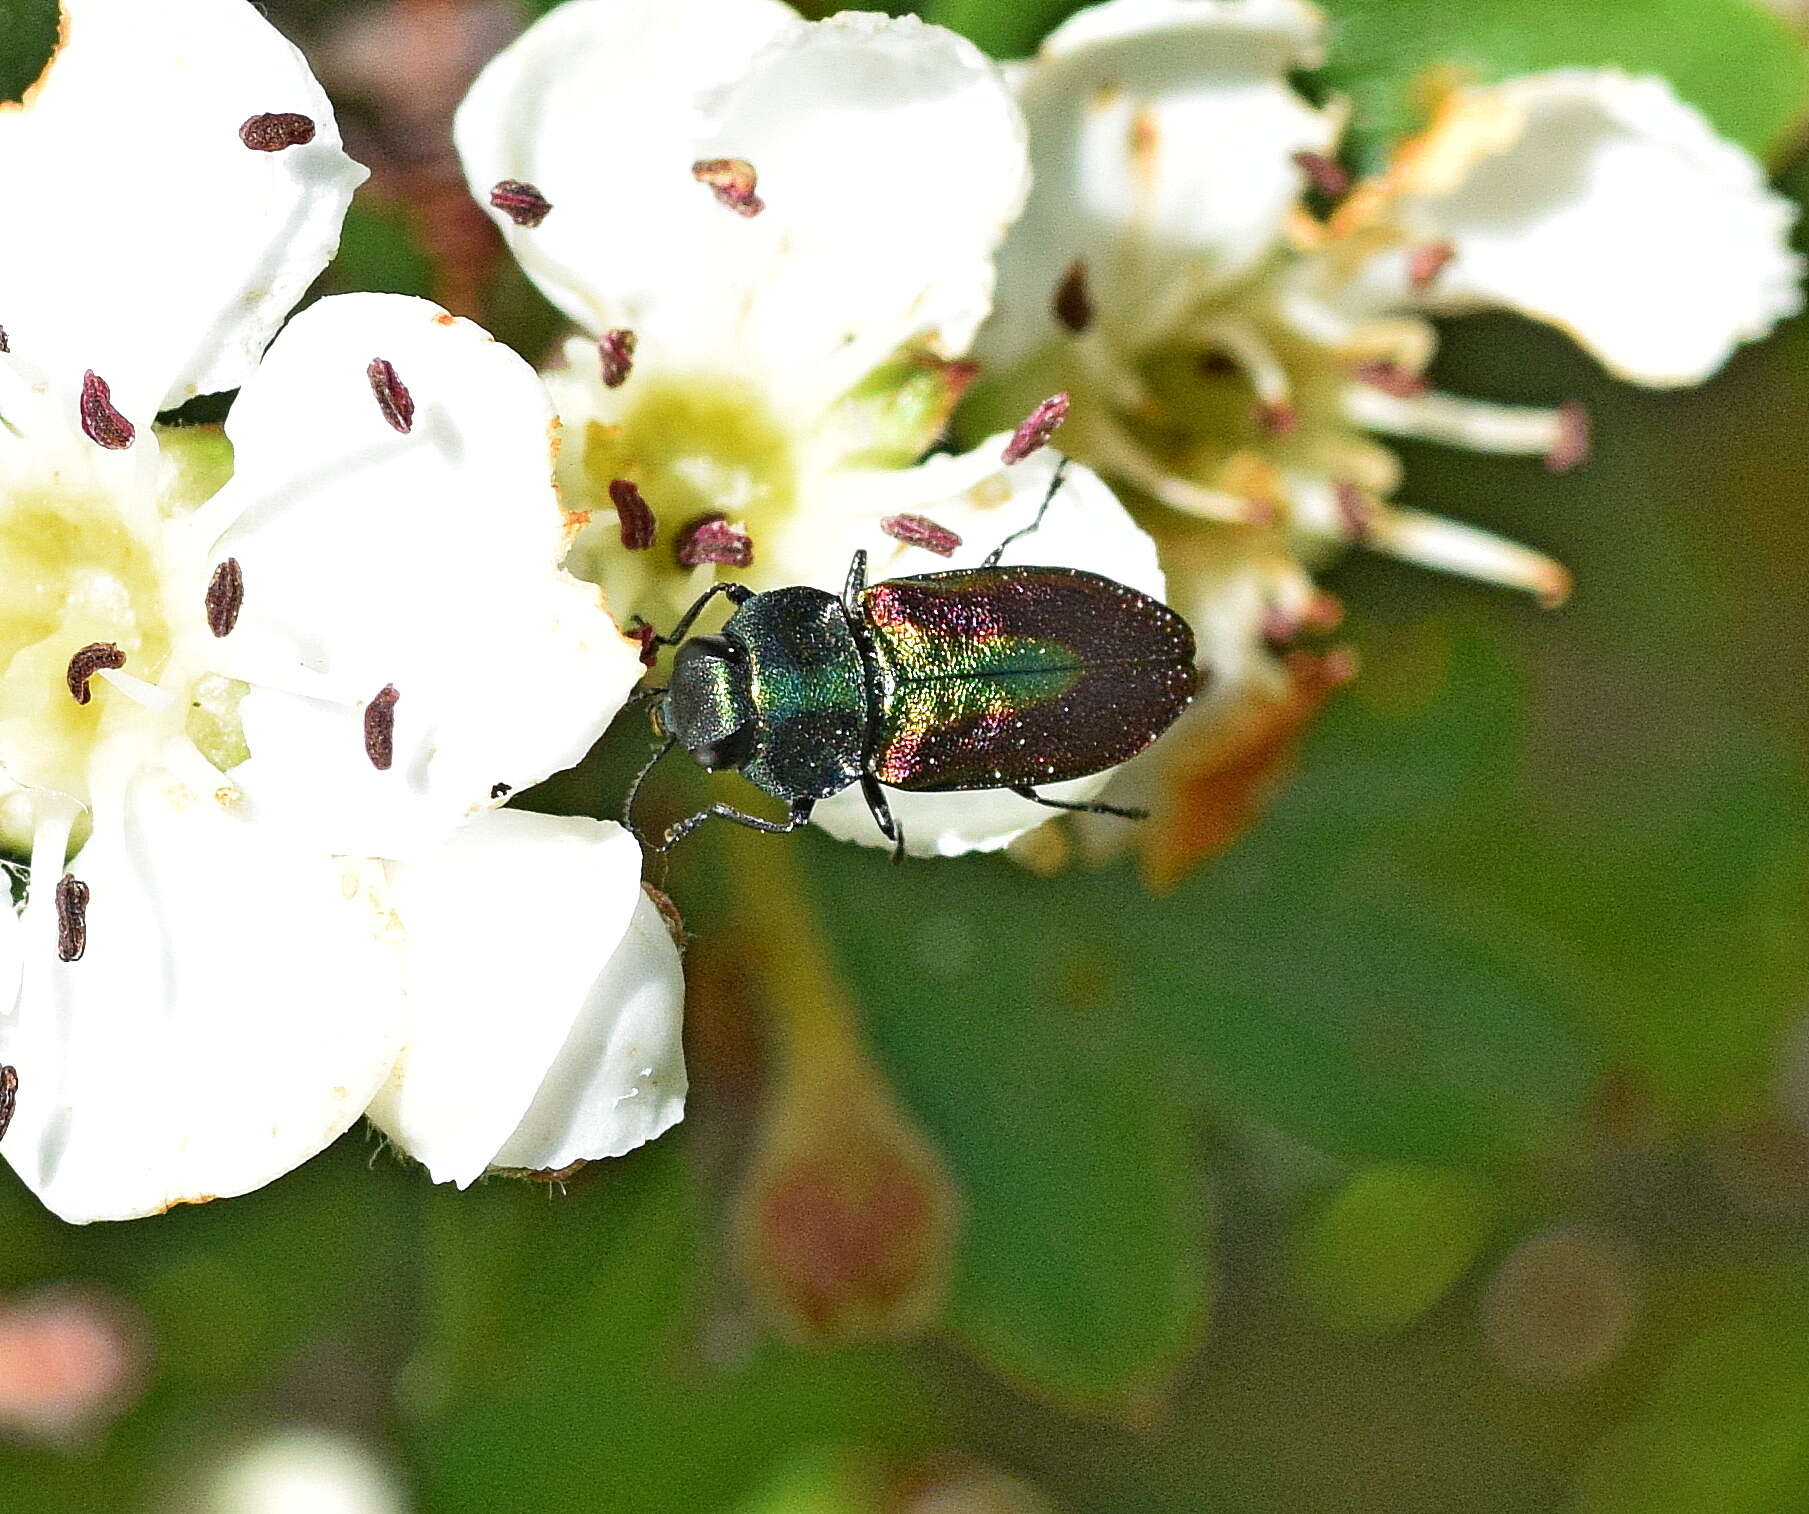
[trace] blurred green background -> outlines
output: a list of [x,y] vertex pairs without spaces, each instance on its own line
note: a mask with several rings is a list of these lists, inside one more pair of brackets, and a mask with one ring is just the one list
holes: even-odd
[[[959,1188],[961,1225],[945,1306],[915,1340],[834,1348],[786,1345],[756,1307],[736,1268],[732,1202],[759,1131],[764,1062],[750,922],[745,850],[700,844],[665,879],[691,930],[693,1096],[685,1125],[650,1148],[555,1184],[492,1180],[464,1194],[436,1188],[361,1131],[262,1193],[131,1225],[65,1228],[0,1171],[0,1287],[15,1303],[51,1286],[125,1310],[148,1365],[116,1419],[52,1446],[15,1427],[0,1454],[0,1510],[54,1514],[201,1508],[195,1481],[214,1458],[276,1426],[320,1426],[375,1448],[424,1514],[625,1510],[640,1514],[980,1514],[1046,1507],[1079,1513],[1764,1514],[1809,1509],[1809,804],[1804,646],[1809,645],[1809,323],[1796,320],[1698,391],[1658,395],[1617,386],[1555,334],[1492,316],[1448,323],[1434,378],[1459,392],[1523,402],[1581,398],[1595,415],[1595,457],[1561,480],[1528,463],[1408,447],[1408,500],[1540,546],[1573,568],[1579,592],[1561,613],[1366,556],[1333,570],[1365,672],[1315,728],[1294,784],[1224,861],[1156,900],[1123,868],[1039,878],[997,859],[890,868],[881,854],[807,834],[788,849],[877,1063]],[[266,8],[335,90],[353,154],[377,168],[325,287],[433,292],[533,356],[557,329],[448,180],[444,120],[464,81],[533,8],[483,0],[272,0]],[[1809,167],[1795,165],[1806,64],[1789,22],[1744,0],[1335,1],[1332,59],[1316,83],[1352,94],[1359,164],[1409,124],[1412,78],[1450,61],[1490,76],[1573,61],[1657,70],[1809,197]],[[1013,57],[1072,7],[1055,0],[951,0],[926,12]],[[1,80],[16,94],[45,52],[48,4],[0,3]],[[606,807],[646,738],[634,724],[546,802]]]

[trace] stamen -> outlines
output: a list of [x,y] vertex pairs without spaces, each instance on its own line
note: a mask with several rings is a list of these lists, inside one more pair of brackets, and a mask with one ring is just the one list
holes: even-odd
[[1428,288],[1456,256],[1456,247],[1448,241],[1435,241],[1412,248],[1407,257],[1407,277],[1414,290],[1422,291]]
[[633,481],[618,478],[611,481],[608,487],[609,496],[617,511],[621,545],[629,551],[647,550],[653,546],[657,533],[656,517]]
[[1368,546],[1435,569],[1530,592],[1547,608],[1556,608],[1570,596],[1571,574],[1553,559],[1487,532],[1440,517],[1373,504],[1368,521]]
[[1354,543],[1365,543],[1369,540],[1375,511],[1374,503],[1357,484],[1348,480],[1339,480],[1335,486],[1335,497],[1338,513],[1348,538]]
[[1299,414],[1292,405],[1284,403],[1260,403],[1253,412],[1257,428],[1266,435],[1278,437],[1285,436],[1297,429],[1299,422]]
[[405,435],[411,433],[415,411],[412,396],[389,361],[381,358],[375,358],[367,365],[367,374],[374,397],[385,420],[395,431]]
[[1427,392],[1429,385],[1428,381],[1400,365],[1386,360],[1378,359],[1360,364],[1352,372],[1356,379],[1396,398],[1405,399],[1415,398]]
[[901,514],[884,518],[880,523],[882,532],[907,545],[920,547],[937,555],[948,557],[962,545],[962,537],[919,514]]
[[55,900],[57,919],[57,954],[62,963],[72,963],[83,958],[87,942],[87,928],[86,911],[91,897],[89,886],[69,873],[65,873],[56,885]]
[[619,388],[630,375],[637,342],[635,331],[624,329],[612,329],[605,332],[599,344],[603,381],[607,388]]
[[1069,395],[1065,392],[1059,392],[1037,405],[1016,430],[1001,454],[1002,460],[1006,465],[1016,464],[1043,447],[1066,418],[1070,405]]
[[70,658],[66,671],[66,684],[77,705],[85,706],[92,700],[90,681],[95,673],[103,669],[115,669],[125,666],[126,654],[114,643],[92,643],[80,649]]
[[0,1065],[0,1141],[4,1137],[11,1124],[16,1108],[18,1077],[16,1068],[11,1065]]
[[1510,406],[1470,400],[1436,391],[1406,399],[1396,398],[1373,387],[1351,386],[1342,396],[1342,408],[1348,420],[1367,429],[1483,452],[1580,460],[1579,445],[1587,452],[1587,425],[1579,410]]
[[522,181],[507,179],[496,183],[490,191],[489,202],[493,207],[502,210],[516,226],[532,229],[540,226],[553,207],[536,186]]
[[384,686],[366,705],[363,720],[364,749],[373,767],[380,771],[388,771],[392,765],[394,753],[394,710],[399,697],[398,689],[393,684]]
[[1591,449],[1591,423],[1589,413],[1580,402],[1570,401],[1560,406],[1557,412],[1558,436],[1544,458],[1547,469],[1555,474],[1567,473],[1587,460]]
[[100,668],[95,675],[142,707],[159,712],[167,712],[177,709],[182,700],[173,692],[116,669]]
[[721,514],[705,514],[681,529],[676,544],[677,559],[681,565],[688,567],[706,563],[743,568],[750,566],[754,559],[753,543],[745,530],[731,524]]
[[10,343],[4,328],[0,326],[0,354],[5,354],[10,353]]
[[1089,417],[1089,436],[1102,471],[1119,474],[1165,505],[1200,518],[1240,525],[1264,525],[1273,523],[1277,513],[1274,502],[1251,499],[1223,490],[1200,485],[1171,472],[1149,454],[1128,432],[1102,417]]
[[316,123],[309,117],[301,113],[284,112],[259,114],[247,119],[239,129],[240,140],[249,149],[262,152],[274,152],[312,142],[316,134]]
[[752,163],[738,158],[716,158],[696,161],[692,167],[693,177],[708,185],[719,202],[746,218],[758,215],[764,208],[764,202],[756,195],[757,175]]
[[1053,312],[1057,320],[1071,332],[1079,333],[1087,329],[1092,323],[1094,315],[1083,262],[1076,260],[1069,268],[1056,288],[1052,302]]
[[652,668],[658,660],[658,633],[652,625],[638,619],[629,626],[629,634],[640,643],[639,657],[643,666]]
[[112,404],[109,385],[92,371],[86,371],[79,405],[83,432],[97,445],[108,450],[123,450],[131,445],[135,437],[135,426]]
[[1299,167],[1311,186],[1328,199],[1340,199],[1349,191],[1352,181],[1350,174],[1336,159],[1323,154],[1302,150],[1292,154],[1293,162]]
[[1286,370],[1270,344],[1254,326],[1242,320],[1221,319],[1202,324],[1194,332],[1198,339],[1230,357],[1241,368],[1259,400],[1259,425],[1264,411],[1285,419],[1289,430],[1295,418],[1291,401],[1291,386]]
[[207,624],[214,637],[222,638],[230,634],[236,625],[242,607],[244,588],[241,566],[236,558],[227,558],[216,566],[205,595],[205,609]]

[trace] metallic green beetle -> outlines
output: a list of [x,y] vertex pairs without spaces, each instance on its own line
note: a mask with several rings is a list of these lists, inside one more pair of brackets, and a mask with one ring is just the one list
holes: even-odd
[[[1140,811],[1044,798],[1034,786],[1086,776],[1117,765],[1153,743],[1191,701],[1198,683],[1193,632],[1176,612],[1123,584],[1083,570],[1045,566],[998,566],[1006,547],[1037,529],[1063,479],[1059,469],[1033,521],[1000,544],[979,567],[867,583],[867,553],[856,552],[842,596],[801,585],[761,593],[731,582],[714,584],[658,643],[680,646],[655,716],[665,740],[628,790],[627,815],[646,772],[677,743],[708,771],[733,768],[790,808],[785,821],[768,820],[719,802],[673,825],[653,847],[663,852],[713,816],[775,834],[804,826],[816,802],[858,783],[878,827],[902,857],[905,839],[882,790],[941,791],[1005,788],[1050,807],[1142,818]],[[692,624],[718,594],[736,607],[719,634],[686,638]]]

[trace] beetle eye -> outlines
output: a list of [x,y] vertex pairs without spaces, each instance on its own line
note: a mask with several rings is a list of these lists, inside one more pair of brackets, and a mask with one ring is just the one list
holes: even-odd
[[740,768],[752,755],[754,727],[750,724],[743,726],[722,739],[689,749],[693,759],[706,770],[715,771],[731,768]]

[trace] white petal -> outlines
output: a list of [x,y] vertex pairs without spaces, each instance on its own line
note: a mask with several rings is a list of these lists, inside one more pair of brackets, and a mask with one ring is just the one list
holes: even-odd
[[[460,111],[455,132],[474,193],[482,200],[504,178],[534,183],[554,208],[534,229],[497,218],[522,264],[554,301],[592,332],[618,326],[638,333],[637,366],[727,370],[822,403],[909,341],[922,340],[952,355],[964,348],[989,305],[992,253],[1023,199],[1025,171],[1022,121],[996,68],[963,38],[912,19],[851,13],[808,25],[777,5],[739,0],[584,0],[558,8],[487,68]],[[751,162],[764,209],[750,218],[734,213],[691,175],[692,164],[719,157]]]
[[[299,53],[245,0],[63,0],[63,44],[22,108],[0,111],[0,174],[15,229],[0,242],[0,319],[14,351],[31,360],[65,395],[79,390],[84,371],[93,370],[111,385],[113,402],[138,424],[193,395],[235,387],[337,246],[345,206],[366,172],[344,155],[328,101]],[[276,151],[251,151],[239,137],[247,119],[277,112],[303,114],[315,124],[313,141]]]
[[[1561,70],[1454,93],[1425,134],[1405,148],[1390,174],[1351,203],[1348,225],[1382,214],[1419,245],[1449,242],[1454,253],[1420,298],[1438,311],[1502,305],[1563,328],[1621,378],[1652,385],[1693,384],[1715,371],[1738,343],[1760,337],[1801,306],[1801,260],[1787,249],[1795,209],[1766,186],[1758,163],[1717,135],[1698,111],[1678,99],[1665,81],[1606,70]],[[1399,302],[1409,294],[1405,252],[1366,269],[1368,292]]]
[[640,848],[620,825],[507,810],[475,821],[435,855],[390,865],[391,899],[403,925],[411,1031],[394,1075],[371,1108],[371,1117],[438,1180],[467,1185],[491,1166],[552,1167],[626,1152],[671,1126],[681,1115],[686,1080],[679,1041],[683,987],[676,949],[640,885]]
[[401,999],[384,916],[371,899],[361,865],[281,846],[220,803],[197,759],[177,774],[155,767],[134,778],[116,805],[97,805],[94,835],[69,867],[89,888],[86,953],[76,962],[33,961],[16,1015],[0,1021],[0,1060],[18,1068],[17,1114],[0,1150],[48,1208],[70,1222],[137,1216],[258,1188],[328,1145],[357,1118],[394,1063],[401,1036]]
[[21,978],[25,935],[21,919],[12,906],[10,893],[11,879],[4,869],[0,869],[0,1017],[10,1014],[15,1007]]
[[[854,549],[869,551],[869,581],[977,566],[1004,538],[1033,520],[1060,460],[1047,449],[1008,469],[997,462],[1005,437],[1000,435],[963,456],[935,458],[912,470],[891,474],[851,474],[838,481],[836,501],[776,543],[790,580],[840,590]],[[1134,523],[1105,484],[1091,471],[1072,461],[1040,529],[1008,547],[1001,564],[1083,567],[1161,599],[1166,589],[1153,541]],[[913,855],[946,855],[995,850],[1057,813],[1004,790],[923,794],[887,789],[884,795]],[[818,805],[813,818],[837,838],[887,847],[857,789],[849,789]],[[920,514],[961,537],[961,545],[948,558],[904,544],[883,532],[880,521],[899,512]],[[1086,799],[1104,786],[1105,774],[1038,788],[1053,799]]]
[[1338,134],[1339,112],[1313,110],[1288,84],[1288,70],[1316,62],[1319,14],[1302,0],[1114,0],[1082,11],[1050,36],[1037,58],[1016,77],[1030,131],[1034,189],[1028,206],[1000,254],[997,308],[979,351],[989,365],[1012,366],[1053,332],[1052,297],[1073,264],[1082,263],[1096,319],[1131,351],[1157,337],[1207,295],[1249,271],[1277,242],[1303,187],[1296,152],[1329,152]]
[[[240,396],[228,421],[238,472],[204,512],[237,519],[214,551],[240,560],[245,589],[238,629],[216,645],[221,670],[258,684],[240,706],[251,759],[232,773],[260,814],[300,826],[315,844],[333,851],[393,857],[433,845],[465,816],[580,759],[642,674],[637,645],[620,634],[595,589],[559,572],[564,527],[551,477],[554,423],[545,390],[524,362],[476,327],[423,301],[374,294],[323,300],[294,320]],[[374,357],[390,361],[416,405],[412,431],[401,435],[384,420],[365,369]],[[395,687],[393,767],[378,772],[365,752],[364,705],[389,685]],[[268,651],[287,648],[290,669]]]

